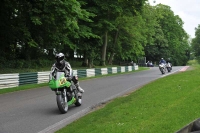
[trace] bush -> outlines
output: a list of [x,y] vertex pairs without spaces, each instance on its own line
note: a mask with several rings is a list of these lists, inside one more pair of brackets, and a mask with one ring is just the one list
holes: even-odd
[[1,62],[0,64],[0,68],[4,68],[4,62],[6,62],[5,57],[4,59],[1,55],[0,58],[0,62]]
[[18,68],[23,68],[25,60],[17,60],[15,64],[15,67]]

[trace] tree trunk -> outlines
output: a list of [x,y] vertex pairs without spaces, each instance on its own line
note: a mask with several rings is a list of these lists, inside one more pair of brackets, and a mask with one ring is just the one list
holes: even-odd
[[91,68],[95,65],[93,65],[93,61],[94,60],[90,59],[88,65],[89,63],[89,68]]
[[102,66],[106,66],[105,62],[106,58],[106,54],[107,44],[107,36],[108,32],[106,30],[105,34],[104,43],[102,49],[102,57],[101,64]]
[[108,63],[110,65],[112,65],[112,62],[115,54],[116,53],[112,52],[109,58]]
[[116,32],[114,40],[113,45],[114,48],[113,48],[110,56],[108,62],[109,65],[112,65],[113,57],[114,59],[115,52],[114,52],[116,47],[117,41],[119,30],[116,31],[118,32]]
[[48,52],[48,58],[50,59],[54,59],[55,55],[54,54],[54,50],[53,49],[49,49]]
[[85,50],[84,51],[84,60],[82,64],[83,67],[87,67],[89,65],[88,62],[88,57]]

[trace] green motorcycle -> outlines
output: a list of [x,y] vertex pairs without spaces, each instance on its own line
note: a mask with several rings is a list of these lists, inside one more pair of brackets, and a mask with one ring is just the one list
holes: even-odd
[[50,73],[49,82],[48,84],[52,91],[54,91],[56,95],[57,105],[61,113],[65,114],[68,110],[68,106],[75,104],[76,106],[80,106],[82,103],[82,95],[77,89],[72,80],[70,81],[64,76],[64,72],[55,71]]

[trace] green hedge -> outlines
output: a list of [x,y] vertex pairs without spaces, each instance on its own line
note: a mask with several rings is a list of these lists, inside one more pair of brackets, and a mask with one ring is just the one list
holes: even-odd
[[22,59],[18,60],[11,60],[5,61],[7,62],[2,64],[1,63],[0,68],[13,68],[17,69],[30,68],[34,68],[47,67],[51,67],[54,62],[54,59],[53,61],[51,60],[40,59],[36,60],[25,60]]

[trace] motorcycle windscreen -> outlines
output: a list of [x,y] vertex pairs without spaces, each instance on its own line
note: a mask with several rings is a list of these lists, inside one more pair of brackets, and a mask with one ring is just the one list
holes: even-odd
[[63,77],[64,77],[64,72],[56,72],[56,78],[55,76],[56,80],[58,80]]
[[165,65],[166,64],[163,63],[159,64],[159,67],[164,67]]

